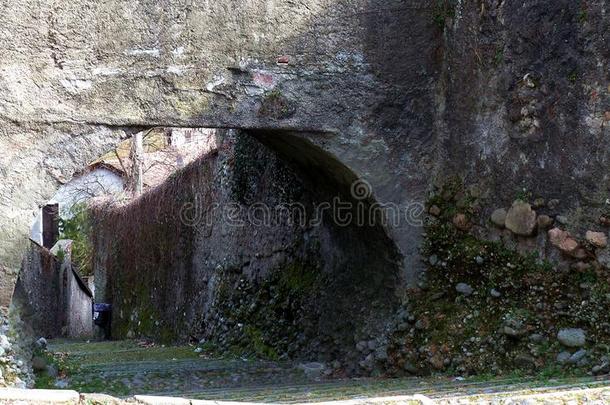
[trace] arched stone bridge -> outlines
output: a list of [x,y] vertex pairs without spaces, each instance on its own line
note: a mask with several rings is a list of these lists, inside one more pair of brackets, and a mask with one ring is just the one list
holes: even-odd
[[[404,205],[425,200],[425,192],[438,173],[462,174],[473,182],[482,182],[489,196],[508,201],[517,186],[565,192],[569,201],[580,190],[591,194],[603,189],[609,154],[596,146],[608,133],[603,114],[609,107],[607,64],[594,62],[609,57],[605,1],[590,1],[587,25],[577,23],[578,5],[573,1],[534,2],[386,0],[168,0],[160,1],[26,0],[17,2],[3,1],[0,21],[0,247],[2,305],[7,305],[33,213],[73,172],[132,132],[151,126],[217,127],[299,134],[371,184],[377,201]],[[388,230],[404,258],[404,278],[412,281],[419,262],[417,252],[422,230],[406,223]],[[524,105],[537,107],[536,117],[520,117]],[[523,76],[532,72],[539,86],[527,89]]]

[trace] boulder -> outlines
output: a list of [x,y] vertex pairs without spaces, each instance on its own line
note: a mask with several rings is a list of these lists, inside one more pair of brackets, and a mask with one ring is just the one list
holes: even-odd
[[590,264],[580,261],[576,263],[574,263],[571,268],[577,272],[583,273],[587,271],[591,268]]
[[610,269],[610,249],[604,249],[602,250],[597,252],[597,260],[601,266],[602,266],[607,269]]
[[444,360],[441,354],[440,353],[436,353],[428,359],[429,362],[435,370],[442,370],[445,366]]
[[359,364],[362,368],[368,371],[372,371],[374,367],[374,357],[373,353],[370,353],[370,354],[366,356],[364,360],[360,361]]
[[325,369],[325,365],[321,363],[315,362],[311,362],[309,363],[300,364],[299,367],[305,374],[309,379],[317,379],[321,377]]
[[513,204],[506,215],[505,226],[516,235],[529,236],[533,234],[536,226],[536,214],[532,209],[530,204],[517,199]]
[[375,359],[379,361],[384,361],[388,359],[387,346],[383,346],[378,348],[375,350]]
[[465,283],[460,283],[456,285],[455,289],[457,292],[466,296],[470,296],[474,292],[473,288],[469,285]]
[[543,230],[548,229],[553,223],[553,219],[547,215],[539,215],[537,219],[538,229]]
[[571,355],[568,361],[571,364],[576,364],[582,361],[587,355],[587,351],[583,349],[578,350],[578,351]]
[[466,215],[462,213],[461,213],[454,215],[453,222],[454,226],[458,229],[464,231],[468,231],[471,227],[472,225]]
[[45,359],[43,357],[39,356],[35,356],[32,360],[32,367],[34,371],[46,371],[47,367],[47,363]]
[[523,353],[522,353],[515,355],[514,361],[516,366],[523,369],[531,369],[535,368],[535,359],[531,356],[527,354]]
[[580,247],[576,249],[572,254],[573,257],[581,260],[586,259],[588,256],[587,250],[581,247]]
[[441,212],[441,208],[436,205],[432,205],[429,210],[429,213],[434,216],[436,217],[440,216]]
[[559,206],[560,202],[560,200],[556,199],[551,199],[548,203],[548,205],[547,205],[549,209],[554,210]]
[[554,228],[548,231],[548,236],[551,244],[560,250],[564,253],[568,254],[572,254],[578,249],[579,245],[577,241],[573,239],[569,233],[558,228]]
[[526,332],[523,330],[519,330],[514,328],[510,326],[504,326],[502,329],[502,334],[517,339],[521,338]]
[[35,343],[36,347],[37,347],[44,350],[47,348],[47,341],[44,337],[40,337]]
[[557,337],[561,344],[567,347],[581,347],[585,345],[586,341],[586,335],[584,330],[579,328],[568,328],[559,330]]
[[562,364],[567,364],[572,356],[570,352],[566,351],[563,351],[558,354],[556,359],[557,363]]
[[546,205],[546,201],[542,198],[536,198],[533,204],[534,208],[542,208]]
[[610,372],[610,362],[606,361],[602,363],[602,364],[594,366],[591,371],[595,375],[606,374]]
[[499,298],[503,295],[499,291],[493,288],[490,291],[490,295],[494,298]]
[[8,339],[6,335],[0,335],[0,347],[6,351],[8,351],[7,352],[11,350],[11,344]]
[[505,209],[501,208],[494,211],[491,216],[491,222],[496,226],[500,228],[504,228],[507,214],[507,212]]
[[605,248],[608,244],[608,239],[606,234],[602,232],[587,231],[585,237],[587,241],[588,242],[592,245],[597,248]]

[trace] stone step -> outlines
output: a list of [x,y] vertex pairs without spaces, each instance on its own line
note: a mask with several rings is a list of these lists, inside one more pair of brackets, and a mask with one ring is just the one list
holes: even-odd
[[69,377],[68,388],[91,389],[87,382],[95,382],[93,389],[121,396],[136,395],[187,398],[194,400],[287,403],[306,403],[337,400],[356,401],[362,398],[408,396],[421,394],[437,399],[453,396],[468,396],[492,393],[514,392],[519,390],[542,391],[550,384],[568,389],[603,386],[609,382],[603,378],[570,379],[549,381],[540,381],[534,378],[507,378],[488,381],[458,381],[447,378],[350,379],[316,380],[308,378],[295,363],[254,360],[209,358],[194,352],[194,347],[139,347],[136,342],[121,342],[69,343],[51,343],[50,348],[62,354],[64,360],[78,365],[76,374]]
[[0,389],[0,404],[15,404],[19,403],[24,404],[76,404],[80,402],[80,396],[78,392],[71,390],[56,390],[36,389],[32,390],[22,389]]
[[[467,383],[450,381],[446,382],[425,381],[415,378],[405,380],[401,379],[388,384],[382,381],[354,380],[291,386],[243,387],[239,389],[212,389],[195,392],[175,392],[170,394],[196,399],[260,402],[271,402],[292,403],[328,400],[355,399],[376,396],[388,397],[421,394],[434,398],[442,398],[448,395],[474,395],[492,393],[512,392],[516,390],[527,390],[531,392],[548,389],[548,387],[537,387],[534,379],[516,382],[510,379],[491,382],[475,382]],[[598,381],[587,379],[575,383],[556,386],[562,389],[589,387],[606,386],[609,382],[604,379]]]

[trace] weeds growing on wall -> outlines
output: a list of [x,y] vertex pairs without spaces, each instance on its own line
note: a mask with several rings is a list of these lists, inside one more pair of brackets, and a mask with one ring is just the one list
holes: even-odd
[[[467,215],[474,224],[478,222],[476,203],[463,188],[459,181],[452,181],[431,198],[429,206],[436,206],[441,214],[429,218],[425,227],[425,239],[422,246],[422,255],[427,266],[425,283],[410,296],[411,304],[408,312],[416,322],[412,327],[406,325],[396,333],[390,351],[393,364],[390,368],[392,375],[408,369],[410,373],[428,374],[432,372],[464,375],[489,373],[497,375],[506,375],[517,370],[522,374],[563,375],[579,375],[590,369],[595,362],[608,355],[610,316],[606,309],[610,303],[610,292],[607,272],[600,267],[579,271],[568,269],[561,270],[554,264],[540,258],[538,252],[521,253],[501,241],[485,240],[468,231],[457,229],[451,220],[455,214]],[[579,361],[562,363],[557,360],[559,353],[569,351],[571,355],[578,350],[563,347],[556,338],[560,328],[581,328],[587,331],[586,358]]]
[[297,111],[288,98],[281,93],[278,89],[276,89],[266,94],[261,103],[261,106],[259,110],[259,116],[264,117],[268,117],[276,119],[284,119],[289,118]]
[[187,289],[193,284],[189,281],[192,262],[194,229],[180,220],[179,214],[183,206],[193,202],[198,195],[211,195],[212,188],[211,182],[216,153],[211,153],[202,157],[185,168],[173,174],[166,182],[125,206],[111,207],[98,206],[93,208],[93,217],[96,230],[94,242],[100,262],[98,266],[106,272],[107,282],[105,296],[113,298],[113,334],[118,337],[133,336],[147,336],[166,341],[176,340],[184,320],[185,300],[189,298],[187,292],[177,297],[175,285],[179,284]]
[[273,271],[271,275],[263,280],[249,280],[242,278],[235,280],[229,274],[222,280],[214,305],[214,311],[222,315],[214,318],[208,328],[210,334],[209,338],[218,343],[220,348],[229,353],[244,356],[252,356],[274,360],[302,355],[306,349],[305,345],[318,333],[316,319],[320,316],[316,312],[316,302],[319,297],[323,284],[329,282],[316,264],[296,261],[279,267]]

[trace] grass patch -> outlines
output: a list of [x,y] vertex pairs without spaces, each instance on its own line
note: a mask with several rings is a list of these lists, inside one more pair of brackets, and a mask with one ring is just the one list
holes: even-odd
[[[61,343],[49,346],[52,351],[43,352],[38,350],[35,355],[45,358],[46,362],[58,370],[58,378],[69,383],[65,388],[87,393],[104,393],[113,395],[122,396],[130,394],[129,388],[123,380],[127,375],[115,377],[105,377],[100,375],[100,370],[105,369],[110,365],[123,365],[131,363],[167,361],[169,363],[176,360],[197,359],[200,355],[194,352],[194,347],[188,346],[162,347],[163,346],[141,347],[134,341],[122,341],[118,342],[68,343]],[[35,387],[41,389],[57,389],[56,383],[57,378],[51,376],[46,372],[40,372],[36,374]]]

